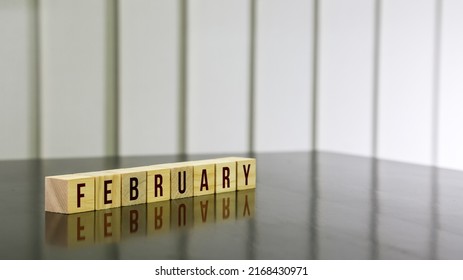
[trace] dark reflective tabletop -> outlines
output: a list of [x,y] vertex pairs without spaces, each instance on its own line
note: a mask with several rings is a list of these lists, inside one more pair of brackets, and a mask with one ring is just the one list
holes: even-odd
[[257,158],[257,190],[192,198],[69,215],[46,213],[44,209],[43,184],[45,176],[217,157],[217,155],[189,157],[143,157],[7,161],[0,161],[0,259],[463,259],[463,172],[438,169],[423,166],[328,153],[277,153],[252,155]]

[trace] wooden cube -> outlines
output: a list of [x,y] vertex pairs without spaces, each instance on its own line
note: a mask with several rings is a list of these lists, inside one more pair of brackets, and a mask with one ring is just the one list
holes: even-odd
[[122,207],[121,212],[121,238],[126,239],[139,236],[146,236],[146,204],[141,204],[137,205],[130,206]]
[[195,227],[207,224],[214,223],[215,221],[215,196],[213,193],[212,195],[200,196],[195,196],[193,201],[194,205],[193,204],[194,210],[194,225]]
[[87,173],[94,176],[95,176],[95,210],[99,210],[120,207],[121,205],[121,175],[115,171],[100,171],[102,172]]
[[254,217],[255,209],[255,189],[248,189],[250,190],[246,190],[237,192],[237,219],[241,219],[252,218]]
[[171,171],[168,167],[161,165],[157,166],[151,166],[146,168],[147,176],[147,203],[157,202],[169,200],[171,199]]
[[141,169],[124,169],[120,171],[121,177],[121,206],[128,206],[132,205],[143,204],[147,202],[147,196],[146,198],[147,188],[146,182],[147,178],[147,172]]
[[114,243],[120,241],[121,233],[121,208],[112,208],[110,209],[101,210],[95,212],[95,243]]
[[170,231],[170,225],[171,219],[170,221],[171,208],[170,210],[171,205],[170,201],[159,201],[161,202],[151,203],[147,204],[147,235],[154,235],[158,234],[167,233]]
[[232,192],[236,191],[236,161],[232,159],[218,159],[215,164],[216,168],[216,193]]
[[177,199],[191,197],[193,196],[193,167],[184,162],[179,164],[175,164],[171,165],[171,199]]
[[78,174],[72,174],[74,175],[51,176],[45,178],[45,210],[49,212],[63,213],[68,214],[89,211],[93,211],[95,208],[95,180],[93,176]]
[[52,245],[74,248],[83,247],[94,244],[94,211],[90,212],[78,213],[68,215],[59,213],[47,212],[45,214],[45,239],[47,244]]
[[192,162],[193,170],[193,196],[209,195],[215,193],[215,163],[208,161],[209,162],[199,161],[197,162]]
[[195,196],[204,196],[252,189],[256,188],[256,160],[252,158],[231,157],[215,159],[174,163],[123,169],[119,169],[85,173],[46,177],[45,188],[45,211],[68,214],[88,211],[109,209],[124,206],[141,205],[149,203],[180,199]]
[[193,224],[193,197],[188,197],[190,198],[179,199],[171,201],[171,228],[174,230],[181,230],[191,228]]
[[226,193],[217,194],[216,197],[216,221],[219,222],[230,221],[234,221],[236,218],[236,192],[228,192]]
[[237,169],[237,189],[238,191],[242,190],[255,189],[256,185],[256,159],[248,158],[250,159],[242,158],[238,158],[236,162],[237,166],[236,171]]

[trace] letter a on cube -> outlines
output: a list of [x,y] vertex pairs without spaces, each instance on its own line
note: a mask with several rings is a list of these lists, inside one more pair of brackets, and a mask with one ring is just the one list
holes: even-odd
[[192,163],[193,167],[193,195],[198,196],[214,194],[215,192],[215,164],[212,162],[202,161]]

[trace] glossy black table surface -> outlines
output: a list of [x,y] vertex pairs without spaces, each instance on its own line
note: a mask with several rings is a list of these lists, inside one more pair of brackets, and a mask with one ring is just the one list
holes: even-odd
[[219,156],[174,157],[176,156],[9,161],[0,161],[0,259],[463,259],[463,172],[439,169],[416,165],[329,153],[277,153],[252,155],[257,158],[257,186],[255,191],[229,193],[225,195],[186,199],[70,215],[48,213],[44,212],[43,176],[207,158]]

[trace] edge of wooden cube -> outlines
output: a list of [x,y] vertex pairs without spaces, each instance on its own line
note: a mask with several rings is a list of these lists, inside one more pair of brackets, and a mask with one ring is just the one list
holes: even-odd
[[69,195],[68,191],[69,185],[69,181],[79,179],[89,179],[94,177],[85,173],[81,173],[79,174],[70,174],[53,176],[49,176],[45,177],[45,211],[57,213],[61,213],[65,214],[76,213],[69,210]]

